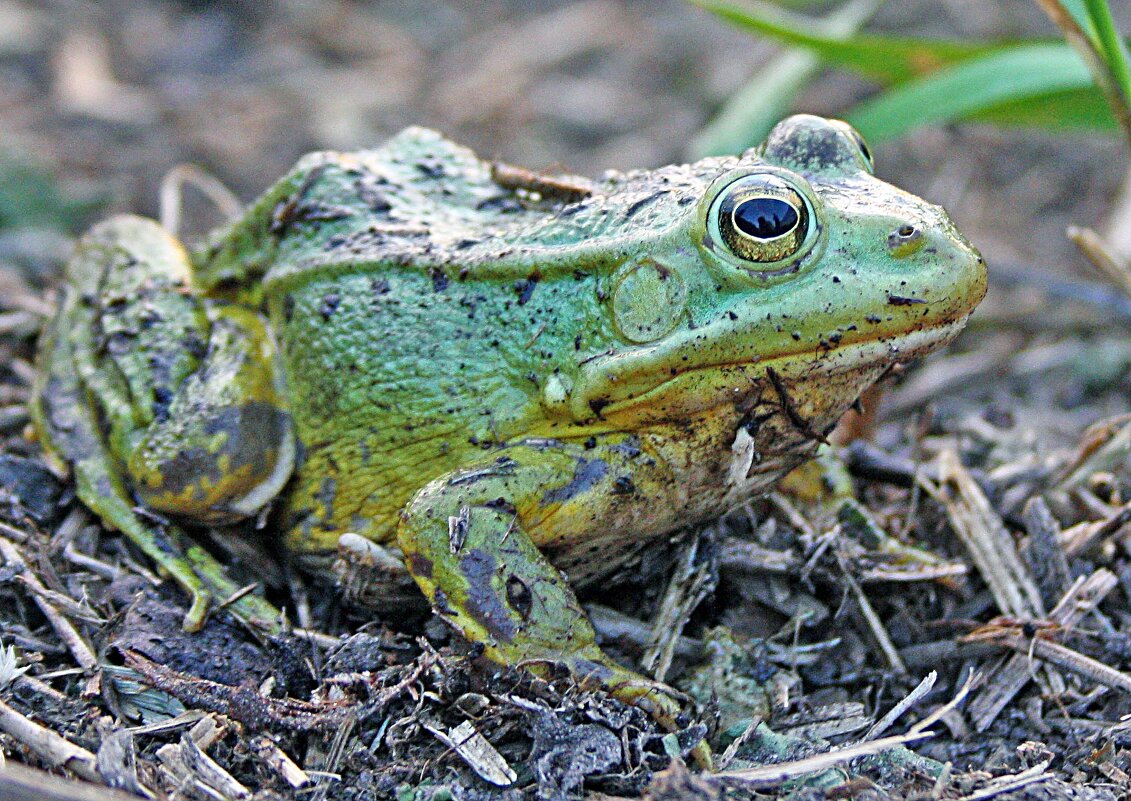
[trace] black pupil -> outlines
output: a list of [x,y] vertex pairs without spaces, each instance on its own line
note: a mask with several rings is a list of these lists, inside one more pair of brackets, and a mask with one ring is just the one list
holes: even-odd
[[780,199],[767,197],[746,200],[736,207],[733,216],[736,226],[747,235],[761,239],[771,239],[790,233],[798,223],[798,214],[794,206]]

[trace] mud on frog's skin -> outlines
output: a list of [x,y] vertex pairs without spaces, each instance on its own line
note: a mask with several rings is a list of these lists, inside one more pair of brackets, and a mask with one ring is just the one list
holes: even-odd
[[[680,707],[672,692],[613,663],[602,653],[571,589],[610,575],[649,542],[722,511],[726,503],[766,488],[807,456],[861,391],[894,363],[914,358],[952,339],[985,291],[985,265],[940,208],[875,179],[867,149],[847,124],[799,115],[779,123],[762,147],[734,157],[584,180],[492,166],[430,130],[408,129],[375,151],[310,154],[233,223],[189,253],[155,223],[135,217],[112,218],[87,234],[70,264],[62,305],[42,342],[34,418],[46,446],[73,467],[82,501],[147,551],[195,596],[188,623],[200,624],[209,598],[230,589],[212,561],[166,521],[224,525],[271,510],[269,527],[314,568],[329,568],[341,539],[380,576],[365,590],[378,603],[395,604],[414,580],[438,612],[500,663],[562,663],[673,726]],[[266,617],[270,607],[245,598],[244,615]]]

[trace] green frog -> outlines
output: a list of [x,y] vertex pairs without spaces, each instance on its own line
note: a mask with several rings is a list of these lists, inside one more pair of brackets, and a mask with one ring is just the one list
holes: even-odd
[[[956,335],[987,288],[984,262],[941,209],[875,178],[869,150],[846,123],[800,114],[778,123],[761,146],[738,156],[588,178],[544,175],[488,162],[429,129],[409,128],[373,151],[310,154],[235,220],[189,250],[153,220],[121,215],[94,227],[77,246],[57,315],[42,338],[32,415],[45,448],[71,466],[83,502],[157,561],[194,598],[185,625],[199,627],[210,603],[232,589],[212,557],[182,534],[180,525],[225,526],[256,518],[310,569],[327,575],[341,558],[369,566],[368,601],[393,608],[421,590],[435,611],[495,661],[543,670],[559,664],[674,727],[681,710],[678,694],[617,664],[603,653],[573,591],[607,579],[652,545],[767,488],[810,455],[860,393],[888,369],[941,346]],[[249,596],[238,604],[265,623],[271,608]]]

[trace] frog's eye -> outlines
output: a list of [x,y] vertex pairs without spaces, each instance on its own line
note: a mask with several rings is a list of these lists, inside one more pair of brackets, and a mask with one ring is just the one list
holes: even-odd
[[847,123],[837,120],[829,121],[834,123],[844,131],[855,146],[857,153],[866,171],[870,174],[874,174],[874,160],[872,152],[864,139],[856,129]]
[[863,159],[869,173],[873,173],[875,167],[873,155],[869,147],[864,139],[855,129],[850,127],[849,129]]
[[739,178],[721,191],[714,205],[714,222],[723,241],[735,256],[745,261],[761,264],[779,262],[797,253],[805,241],[810,225],[809,207],[805,199],[794,187],[778,176],[769,174],[752,174]]

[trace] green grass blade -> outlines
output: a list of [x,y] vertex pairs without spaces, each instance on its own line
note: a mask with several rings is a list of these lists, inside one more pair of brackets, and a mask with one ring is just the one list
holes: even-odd
[[782,43],[811,50],[832,64],[850,69],[885,84],[899,83],[931,72],[940,68],[1000,49],[1004,43],[973,43],[949,40],[930,40],[862,34],[850,35],[832,32],[819,20],[787,12],[770,5],[750,0],[689,0],[694,4],[743,29],[778,40]]
[[1131,68],[1128,63],[1128,55],[1126,45],[1121,39],[1115,25],[1110,8],[1105,0],[1083,0],[1095,33],[1096,42],[1119,89],[1125,104],[1131,103]]
[[709,156],[739,153],[762,140],[777,121],[787,115],[796,97],[809,83],[822,66],[821,60],[815,54],[800,50],[790,50],[780,54],[765,68],[759,70],[755,78],[731,95],[720,110],[689,144],[689,158],[696,159]]
[[1096,41],[1097,32],[1094,26],[1092,18],[1086,6],[1086,0],[1058,0],[1060,6],[1069,13],[1078,26],[1094,41]]
[[[1091,75],[1076,53],[1063,44],[1037,44],[1011,47],[947,68],[929,76],[906,83],[859,105],[846,116],[866,138],[877,141],[898,136],[917,126],[971,118],[1013,104],[1015,109],[1032,103],[1031,113],[1018,115],[1017,124],[1043,117],[1050,127],[1063,127],[1058,120],[1055,107],[1050,107],[1048,100],[1064,93],[1092,89]],[[1079,107],[1072,107],[1073,115],[1078,113]]]
[[[775,124],[788,113],[797,96],[824,67],[824,62],[815,51],[794,47],[784,49],[751,77],[746,84],[732,94],[714,117],[689,144],[689,155],[695,159],[710,155],[738,153],[761,141]],[[872,17],[885,0],[851,0],[819,21],[827,34],[851,35]]]
[[967,119],[1002,126],[1022,126],[1037,127],[1052,131],[1118,134],[1120,130],[1102,93],[1093,87],[1088,87],[1037,95],[1000,103],[970,115]]

